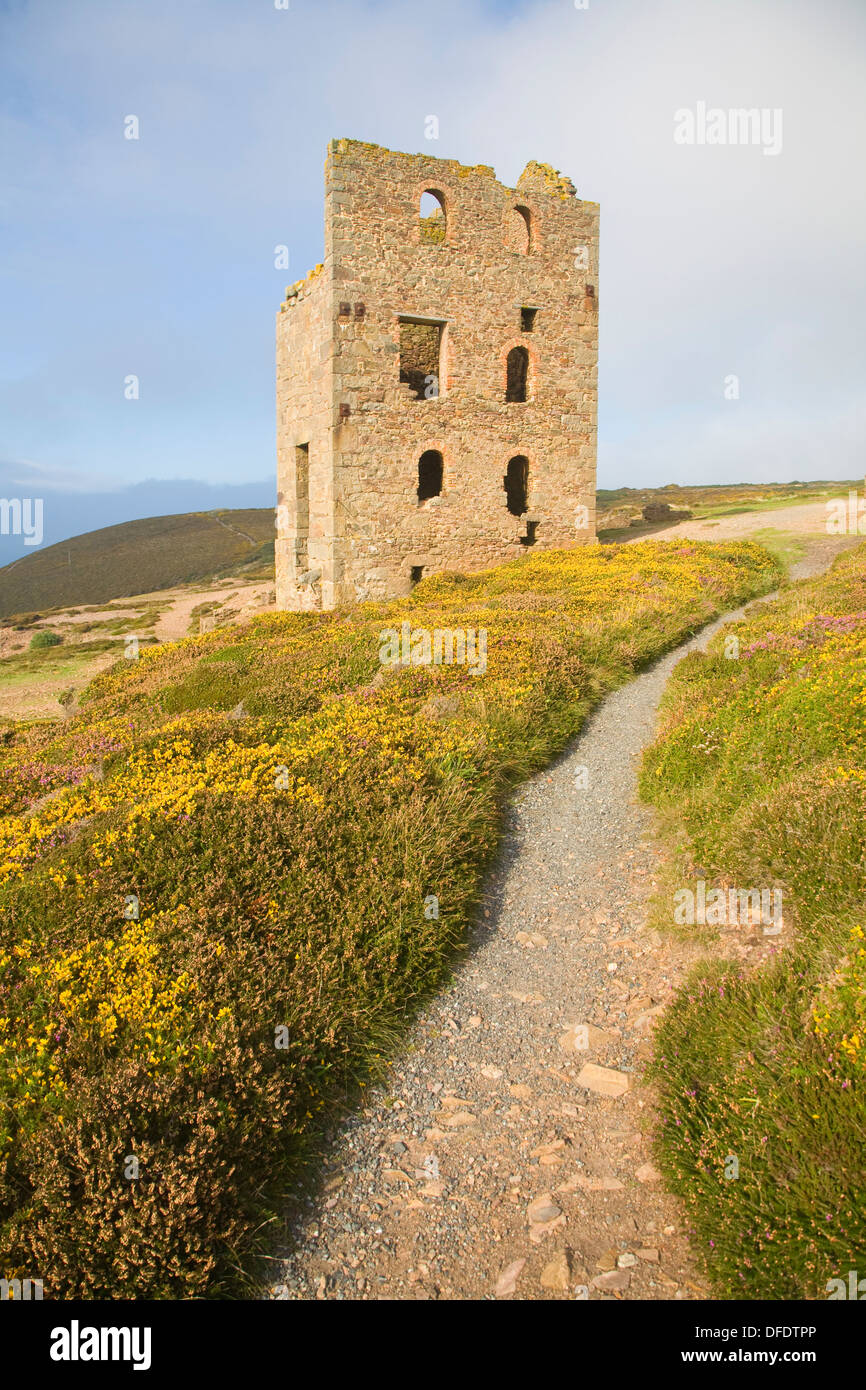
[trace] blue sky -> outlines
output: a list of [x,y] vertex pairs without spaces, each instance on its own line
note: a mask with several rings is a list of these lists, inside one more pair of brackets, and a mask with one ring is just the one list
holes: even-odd
[[[856,0],[594,0],[582,11],[570,0],[291,0],[288,12],[256,0],[0,0],[0,495],[94,498],[94,524],[106,524],[95,499],[151,479],[218,484],[213,498],[268,499],[274,472],[273,321],[286,283],[303,275],[322,255],[322,167],[328,139],[343,135],[494,167],[511,184],[531,157],[560,167],[602,209],[599,485],[862,476],[866,197],[863,175],[866,6]],[[698,104],[783,110],[783,145],[776,157],[757,147],[680,146],[673,139],[674,111]],[[273,268],[278,243],[290,247],[290,271]],[[124,117],[139,118],[140,140],[124,140]],[[140,400],[123,398],[128,374],[140,377]],[[427,114],[440,118],[439,141],[423,137]],[[739,376],[739,400],[725,400],[725,377]],[[55,502],[53,534],[65,515]]]

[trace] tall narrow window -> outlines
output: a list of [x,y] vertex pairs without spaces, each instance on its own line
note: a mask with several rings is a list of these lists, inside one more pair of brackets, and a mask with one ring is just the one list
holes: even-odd
[[417,495],[419,503],[441,494],[443,478],[443,459],[440,452],[433,450],[427,450],[421,456],[418,466],[418,482]]
[[509,460],[503,485],[506,493],[506,503],[508,511],[513,515],[518,517],[526,513],[527,508],[529,462],[525,456],[515,456]]
[[399,322],[400,381],[412,387],[415,399],[422,400],[435,400],[440,395],[440,362],[442,335],[444,326],[443,322],[408,318],[401,318]]
[[295,451],[295,544],[297,573],[308,570],[309,502],[309,443],[296,446]]
[[431,244],[444,244],[446,237],[446,217],[443,197],[440,192],[433,190],[426,190],[420,198],[419,219],[420,241]]
[[511,208],[508,217],[508,243],[513,251],[523,254],[528,254],[532,249],[532,226],[531,215],[528,208],[519,205]]
[[529,358],[527,349],[521,346],[516,346],[508,353],[507,364],[506,402],[525,402],[527,398],[527,389],[528,367]]

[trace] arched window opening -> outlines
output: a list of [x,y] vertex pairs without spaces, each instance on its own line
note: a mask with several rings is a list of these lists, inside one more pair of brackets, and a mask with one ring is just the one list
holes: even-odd
[[529,254],[533,248],[532,221],[529,209],[524,206],[518,206],[511,207],[508,220],[508,237],[510,246],[513,251],[523,254]]
[[446,237],[446,215],[442,194],[434,190],[426,190],[421,194],[419,213],[420,238],[422,242],[433,244],[444,244]]
[[513,515],[518,517],[526,513],[527,509],[529,461],[525,456],[515,456],[509,460],[503,486],[506,493],[507,510]]
[[441,494],[443,479],[443,459],[440,452],[433,450],[423,452],[418,464],[418,483],[417,494],[419,503]]
[[507,364],[506,402],[526,402],[529,357],[527,349],[520,345],[511,349],[508,355]]

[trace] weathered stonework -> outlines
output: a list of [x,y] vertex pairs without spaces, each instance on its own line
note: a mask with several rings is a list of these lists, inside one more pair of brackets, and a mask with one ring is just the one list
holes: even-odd
[[[595,540],[599,208],[576,197],[572,183],[547,166],[530,162],[513,190],[497,182],[492,170],[342,139],[331,142],[326,163],[325,262],[288,290],[277,321],[278,470],[277,603],[285,609],[313,609],[407,593],[414,579],[444,569],[478,569],[527,552],[529,546],[568,547]],[[434,192],[443,209],[420,217],[421,197]]]

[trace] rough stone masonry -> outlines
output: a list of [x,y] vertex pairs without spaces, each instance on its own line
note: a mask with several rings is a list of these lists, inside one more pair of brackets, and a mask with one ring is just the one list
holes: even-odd
[[404,594],[423,576],[444,569],[476,570],[542,548],[595,543],[599,207],[577,198],[572,182],[547,165],[530,161],[513,190],[497,181],[494,170],[339,138],[330,144],[325,168],[325,261],[288,290],[277,320],[278,483],[276,562],[278,607],[311,610]]

